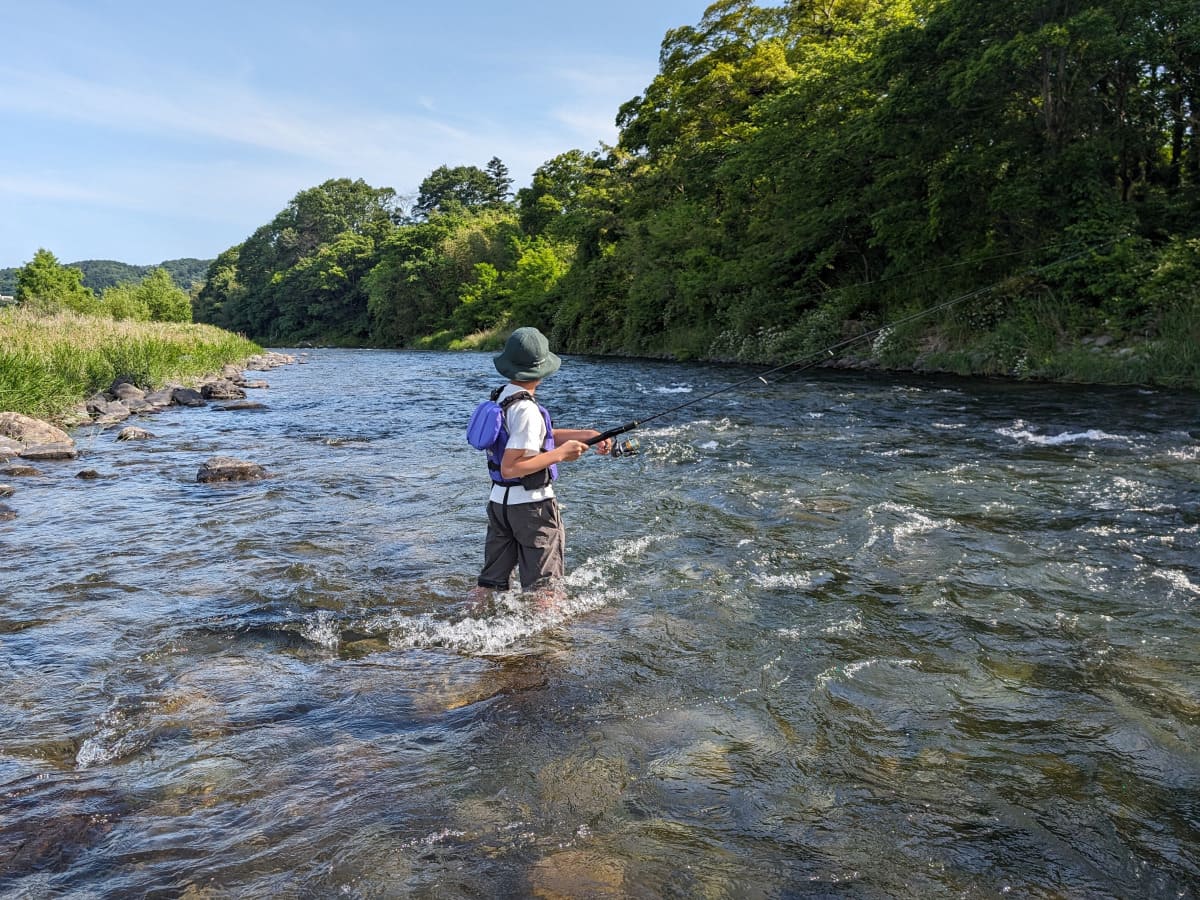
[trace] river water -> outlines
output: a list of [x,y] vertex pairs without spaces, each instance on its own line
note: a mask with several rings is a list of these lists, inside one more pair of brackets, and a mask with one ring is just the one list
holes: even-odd
[[[269,374],[261,411],[172,409],[144,422],[155,440],[117,444],[114,430],[76,432],[84,457],[13,483],[15,519],[0,525],[0,885],[4,896],[419,897],[1194,897],[1200,881],[1200,397],[1166,392],[807,373],[768,385],[755,380],[640,428],[641,454],[627,459],[586,458],[563,467],[559,493],[569,534],[567,599],[544,610],[515,593],[477,610],[465,600],[481,560],[486,472],[461,435],[473,405],[498,381],[487,355],[316,350]],[[753,374],[738,368],[570,357],[538,393],[563,426],[609,427],[695,398]],[[216,454],[260,462],[273,477],[241,485],[196,484],[199,464]]]

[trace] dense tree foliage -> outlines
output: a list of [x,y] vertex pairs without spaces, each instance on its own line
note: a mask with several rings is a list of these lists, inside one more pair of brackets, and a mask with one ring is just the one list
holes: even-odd
[[[797,0],[774,8],[744,0],[718,0],[698,22],[666,33],[655,79],[617,112],[618,145],[591,152],[569,150],[544,163],[515,195],[505,165],[440,167],[425,178],[409,216],[401,215],[393,192],[343,180],[303,192],[276,219],[212,263],[196,315],[265,340],[316,340],[396,346],[459,346],[495,342],[516,324],[537,324],[568,350],[780,361],[943,305],[948,298],[989,288],[971,301],[881,335],[863,351],[883,364],[1053,375],[1085,336],[1105,332],[1120,340],[1200,342],[1200,38],[1200,9],[1182,0],[1024,0],[990,5],[971,0]],[[1176,361],[1177,370],[1197,365],[1194,355]]]
[[83,272],[77,268],[62,265],[53,253],[43,248],[36,251],[34,258],[18,271],[16,280],[15,297],[17,303],[28,307],[50,312],[63,309],[84,314],[97,314],[100,309],[100,303],[94,292],[82,284]]

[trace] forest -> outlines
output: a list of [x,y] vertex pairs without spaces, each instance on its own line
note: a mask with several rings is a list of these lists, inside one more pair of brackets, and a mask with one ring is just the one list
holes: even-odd
[[770,7],[742,0],[718,0],[697,23],[669,30],[662,42],[657,76],[614,113],[620,134],[615,146],[566,150],[538,167],[529,184],[516,190],[504,162],[438,167],[412,197],[346,177],[303,190],[276,217],[213,261],[193,302],[194,316],[266,343],[443,348],[493,347],[516,325],[538,325],[563,351],[777,363],[844,346],[839,362],[891,368],[1073,380],[1200,385],[1200,8],[1191,0],[1018,0],[997,5],[970,0],[806,0]]

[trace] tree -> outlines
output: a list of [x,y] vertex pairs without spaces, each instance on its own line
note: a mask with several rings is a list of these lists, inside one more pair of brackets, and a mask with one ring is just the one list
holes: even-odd
[[421,218],[426,218],[435,212],[449,213],[459,209],[474,209],[495,201],[499,185],[493,175],[475,166],[458,166],[453,168],[443,165],[434,170],[420,185],[418,197],[413,208],[414,214]]
[[488,202],[494,204],[504,204],[510,199],[513,180],[509,175],[508,169],[498,157],[492,157],[487,164],[486,169],[487,174],[492,183],[492,189],[488,198]]
[[167,271],[163,268],[157,268],[144,279],[136,290],[136,297],[145,305],[151,320],[167,322],[192,322],[192,309],[189,294],[176,285]]
[[101,312],[101,307],[93,291],[82,285],[83,274],[80,269],[61,265],[53,253],[45,249],[38,249],[32,259],[18,272],[15,298],[18,303],[49,312],[65,309],[84,314],[97,314]]

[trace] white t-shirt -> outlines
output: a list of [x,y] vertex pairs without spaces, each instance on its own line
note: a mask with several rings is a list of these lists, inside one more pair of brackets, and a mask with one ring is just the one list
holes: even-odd
[[[507,408],[505,421],[509,435],[507,450],[523,450],[526,457],[540,454],[546,439],[545,422],[535,401],[517,400]],[[510,487],[494,484],[490,496],[491,501],[504,503],[507,494],[507,504],[512,505],[534,502],[554,497],[553,483],[541,488],[530,490],[518,485]],[[500,393],[497,402],[501,402],[509,396],[525,390],[510,383]]]

